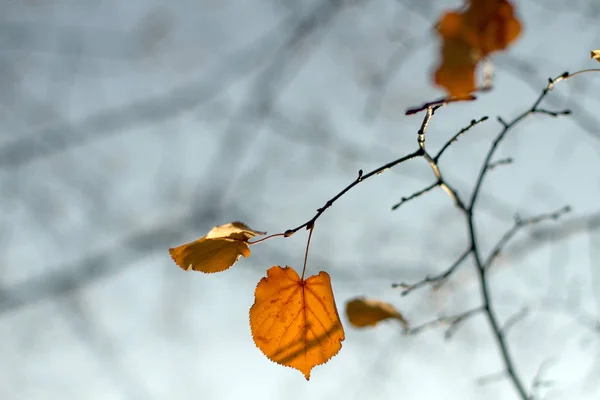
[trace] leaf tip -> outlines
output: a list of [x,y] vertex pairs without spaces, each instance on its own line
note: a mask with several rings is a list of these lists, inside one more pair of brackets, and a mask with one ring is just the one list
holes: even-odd
[[183,261],[180,256],[180,247],[176,247],[174,248],[169,248],[169,253],[171,258],[176,265],[185,271],[187,271],[191,270],[192,265],[188,265],[187,268],[184,266]]

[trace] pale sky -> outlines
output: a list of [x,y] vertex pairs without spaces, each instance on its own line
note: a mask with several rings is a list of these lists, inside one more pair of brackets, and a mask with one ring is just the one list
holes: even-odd
[[[225,272],[211,275],[182,271],[171,261],[167,249],[203,236],[211,227],[240,219],[255,229],[274,233],[298,226],[355,178],[359,168],[368,171],[416,150],[416,133],[424,115],[405,117],[404,110],[444,95],[430,83],[439,49],[431,27],[444,9],[458,7],[461,2],[357,1],[331,1],[236,0],[96,2],[0,1],[0,245],[4,254],[0,269],[0,400],[303,399],[516,399],[514,389],[505,378],[482,384],[480,380],[503,371],[503,363],[485,317],[478,315],[462,323],[451,341],[444,340],[444,327],[405,337],[393,321],[363,331],[352,328],[343,314],[346,300],[361,295],[392,302],[414,325],[479,306],[481,298],[474,266],[469,260],[436,292],[427,287],[402,297],[392,282],[417,281],[449,267],[467,246],[465,220],[446,194],[439,189],[390,212],[391,205],[434,181],[424,159],[403,164],[353,188],[318,220],[312,240],[307,273],[329,272],[347,337],[338,356],[313,370],[308,383],[298,371],[271,363],[254,345],[247,320],[255,286],[271,265],[302,267],[307,234],[300,232],[288,239],[276,238],[252,248],[252,255]],[[546,399],[598,399],[600,392],[600,283],[600,180],[599,75],[587,74],[558,85],[543,104],[550,110],[572,109],[572,117],[531,116],[510,133],[495,158],[513,157],[514,163],[492,170],[484,185],[477,218],[482,247],[489,250],[513,223],[513,214],[529,217],[570,205],[574,211],[562,219],[523,230],[501,256],[490,278],[492,303],[503,322],[525,307],[530,311],[508,334],[509,347],[520,376],[530,388],[542,364]],[[439,163],[445,178],[467,198],[486,151],[501,127],[496,116],[509,120],[531,106],[551,75],[599,66],[588,54],[600,45],[597,23],[600,1],[520,1],[516,6],[525,31],[513,47],[493,58],[495,88],[474,102],[447,106],[437,111],[427,133],[427,147],[434,152],[472,119],[491,117],[454,143]],[[383,75],[389,76],[382,91],[374,87]]]

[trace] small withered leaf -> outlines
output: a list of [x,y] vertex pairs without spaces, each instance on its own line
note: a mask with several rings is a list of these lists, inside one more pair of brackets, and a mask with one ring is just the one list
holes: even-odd
[[346,303],[346,313],[349,320],[352,325],[358,328],[373,326],[377,325],[379,322],[390,319],[394,319],[400,322],[404,329],[408,328],[408,323],[401,313],[392,305],[388,303],[376,300],[366,299],[362,297],[358,297],[351,300]]
[[173,248],[169,248],[169,253],[176,264],[181,268],[187,271],[188,270],[200,271],[206,273],[213,273],[223,271],[229,268],[242,256],[247,257],[250,255],[249,240],[256,235],[263,235],[267,233],[250,229],[244,222],[234,222],[214,227],[208,232],[206,236],[192,242]]

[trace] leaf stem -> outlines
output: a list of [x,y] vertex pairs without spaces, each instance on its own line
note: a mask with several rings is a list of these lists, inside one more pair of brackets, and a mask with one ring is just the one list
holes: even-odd
[[248,241],[248,245],[252,245],[260,243],[275,237],[284,236],[285,236],[285,233],[276,233],[278,234],[273,234],[257,240],[252,242]]
[[304,263],[301,278],[302,281],[304,281],[305,271],[306,271],[307,261],[311,239],[314,228],[314,224],[312,224],[309,230],[309,233],[307,241],[306,250],[305,252]]

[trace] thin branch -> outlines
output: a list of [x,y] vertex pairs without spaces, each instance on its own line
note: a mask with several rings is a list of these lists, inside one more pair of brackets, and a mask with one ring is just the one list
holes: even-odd
[[437,163],[441,156],[447,149],[452,144],[456,142],[460,136],[461,136],[475,126],[489,119],[489,116],[484,116],[477,120],[473,119],[468,126],[463,128],[457,133],[447,142],[444,145],[439,151],[433,158]]
[[505,129],[508,125],[509,124],[505,121],[504,120],[501,116],[497,116],[497,120]]
[[490,171],[500,166],[512,164],[514,162],[513,158],[509,157],[508,158],[500,159],[496,161],[492,162],[488,165],[488,171]]
[[522,400],[527,400],[528,396],[523,384],[515,369],[513,360],[509,352],[506,342],[506,337],[504,336],[496,315],[493,310],[486,272],[479,253],[478,244],[476,237],[475,226],[473,218],[472,207],[470,207],[471,212],[468,215],[468,220],[472,252],[478,274],[481,294],[486,315],[498,344],[502,358],[506,367],[506,371],[509,377]]
[[533,400],[542,399],[539,393],[539,389],[549,387],[553,385],[553,381],[543,379],[542,377],[545,372],[549,367],[553,360],[544,360],[540,365],[533,380],[532,385],[531,394],[529,399]]
[[470,95],[470,96],[462,98],[458,98],[454,97],[450,98],[446,97],[442,98],[429,102],[423,104],[423,105],[416,107],[407,109],[404,115],[410,116],[435,106],[441,106],[446,105],[453,102],[466,101],[473,101],[477,99],[474,95]]
[[501,330],[504,335],[506,335],[510,329],[516,325],[519,322],[526,318],[529,313],[529,309],[527,307],[523,307],[520,311],[508,318]]
[[485,310],[481,307],[478,307],[459,314],[451,316],[443,316],[414,327],[409,327],[402,332],[406,335],[412,335],[417,334],[425,330],[441,325],[448,325],[444,335],[447,340],[451,338],[456,331],[460,324],[460,323],[473,316]]
[[450,267],[441,273],[437,275],[433,276],[426,276],[424,279],[413,284],[408,284],[404,282],[391,284],[393,288],[399,287],[403,289],[401,295],[404,296],[408,294],[414,290],[430,284],[436,284],[436,286],[440,285],[444,281],[457,269],[468,256],[471,252],[471,248],[467,248],[461,255]]
[[[587,111],[584,96],[563,96],[557,93],[548,99],[548,103],[555,105],[561,105],[568,101],[573,108],[577,109],[577,117],[572,119],[572,122],[585,132],[592,138],[596,140],[600,139],[600,132],[598,128],[600,120],[594,110]],[[501,59],[497,59],[495,63],[509,73],[519,80],[525,85],[536,91],[539,85],[535,84],[536,76],[535,72],[538,68],[538,64],[527,62],[522,59],[517,60],[508,53]],[[570,77],[578,76],[583,73],[594,72],[589,70],[583,70],[571,74]]]
[[600,69],[583,69],[585,70],[580,70],[568,75],[569,76],[564,77],[565,80],[579,75],[588,73],[593,72],[600,72]]
[[[480,253],[475,226],[474,211],[483,183],[488,172],[499,165],[510,162],[505,160],[495,162],[491,161],[497,149],[509,131],[528,116],[537,113],[555,116],[569,114],[565,111],[557,112],[552,112],[539,107],[543,100],[553,88],[555,84],[568,79],[583,72],[577,72],[571,75],[566,72],[557,77],[549,80],[546,86],[530,108],[516,117],[510,123],[498,116],[502,129],[496,137],[486,155],[467,206],[461,199],[456,191],[443,179],[437,163],[437,159],[449,145],[444,146],[438,156],[432,158],[425,149],[425,139],[424,132],[419,131],[418,140],[419,147],[423,152],[423,156],[429,164],[441,186],[455,202],[456,206],[462,211],[466,218],[468,226],[470,246],[456,264],[460,264],[468,255],[472,254],[478,277],[482,301],[482,309],[488,320],[495,338],[509,378],[521,399],[525,400],[529,398],[525,386],[515,370],[514,362],[509,352],[505,335],[506,328],[515,323],[510,321],[503,329],[500,324],[492,306],[486,267],[490,264],[503,247],[525,223],[519,220],[518,227],[507,233],[492,252],[491,256],[484,262]],[[448,103],[450,99],[441,99],[407,111],[407,116],[427,109],[424,121],[429,122],[436,109]],[[448,271],[433,278],[427,277],[422,281],[412,285],[402,284],[396,285],[404,288],[403,295],[411,291],[434,281],[440,281],[451,274],[458,265],[453,265]],[[538,219],[531,220],[527,223],[535,223]],[[542,218],[547,220],[548,216],[541,216]],[[418,326],[415,331],[422,330]],[[460,136],[460,132],[456,136]]]
[[572,113],[571,109],[566,109],[558,111],[553,111],[545,109],[538,108],[534,110],[533,109],[533,113],[544,114],[548,115],[552,117],[557,117],[563,115],[571,115]]
[[534,229],[531,234],[512,245],[510,253],[513,260],[531,253],[531,251],[543,245],[545,246],[550,242],[556,243],[557,242],[567,240],[575,236],[580,235],[587,234],[591,232],[600,230],[600,210],[577,218],[570,218],[562,222],[557,222],[557,225],[546,226]]
[[506,136],[508,132],[529,115],[533,114],[538,108],[542,101],[552,89],[556,83],[568,79],[570,73],[566,72],[553,79],[550,79],[546,87],[538,97],[530,109],[520,114],[510,122],[501,121],[503,125],[503,129],[496,137],[487,153],[474,187],[469,204],[467,215],[467,219],[472,252],[479,279],[480,289],[483,302],[483,306],[497,343],[506,368],[506,371],[514,387],[522,400],[526,400],[529,398],[525,386],[515,370],[514,362],[509,352],[506,340],[492,306],[486,271],[487,271],[486,265],[483,261],[479,250],[474,218],[474,210],[483,182],[488,171],[492,159],[499,145]]
[[498,382],[505,379],[506,377],[506,371],[500,371],[502,372],[498,372],[491,374],[486,374],[488,375],[481,376],[476,380],[479,385],[485,385]]
[[396,210],[397,209],[405,203],[411,200],[415,199],[439,186],[440,186],[441,182],[437,181],[432,184],[428,186],[423,189],[418,191],[407,197],[402,197],[401,201],[397,203],[392,206],[392,210]]
[[426,152],[423,156],[431,167],[432,171],[438,180],[439,181],[439,185],[448,195],[454,202],[459,209],[465,213],[467,213],[467,209],[457,192],[443,177],[436,161]]
[[342,196],[358,184],[371,177],[379,174],[397,165],[415,158],[423,156],[423,151],[419,149],[414,152],[405,156],[390,162],[380,167],[373,170],[365,175],[362,174],[362,169],[359,173],[358,177],[336,195],[325,203],[325,205],[318,209],[317,212],[313,218],[293,229],[289,229],[284,233],[285,237],[289,237],[301,229],[306,227],[308,229],[313,226],[317,219]]
[[487,172],[489,171],[489,167],[492,158],[496,150],[510,129],[514,128],[515,126],[529,115],[535,113],[543,100],[553,88],[555,84],[568,78],[569,76],[568,72],[566,72],[553,79],[549,79],[547,86],[543,90],[534,103],[529,109],[519,115],[510,122],[506,122],[499,118],[499,120],[503,126],[502,131],[497,136],[489,150],[486,156],[475,185],[469,204],[473,207],[477,200],[479,193]]
[[419,147],[423,152],[423,156],[428,163],[438,182],[440,187],[453,199],[458,208],[466,212],[466,208],[457,193],[444,179],[439,168],[437,161],[429,155],[429,154],[425,149],[425,133],[429,123],[434,114],[442,105],[435,105],[427,108],[427,112],[425,116],[420,131],[419,129],[417,139]]
[[433,106],[427,107],[427,111],[424,118],[420,128],[417,133],[417,139],[419,147],[421,150],[425,151],[425,134],[432,118],[436,111],[444,105],[437,105]]
[[527,219],[522,219],[516,216],[514,224],[502,237],[494,247],[483,264],[484,268],[489,268],[494,261],[499,255],[510,240],[523,228],[527,226],[537,224],[544,221],[552,220],[556,220],[572,210],[569,206],[564,206],[562,208],[550,213],[541,214]]

